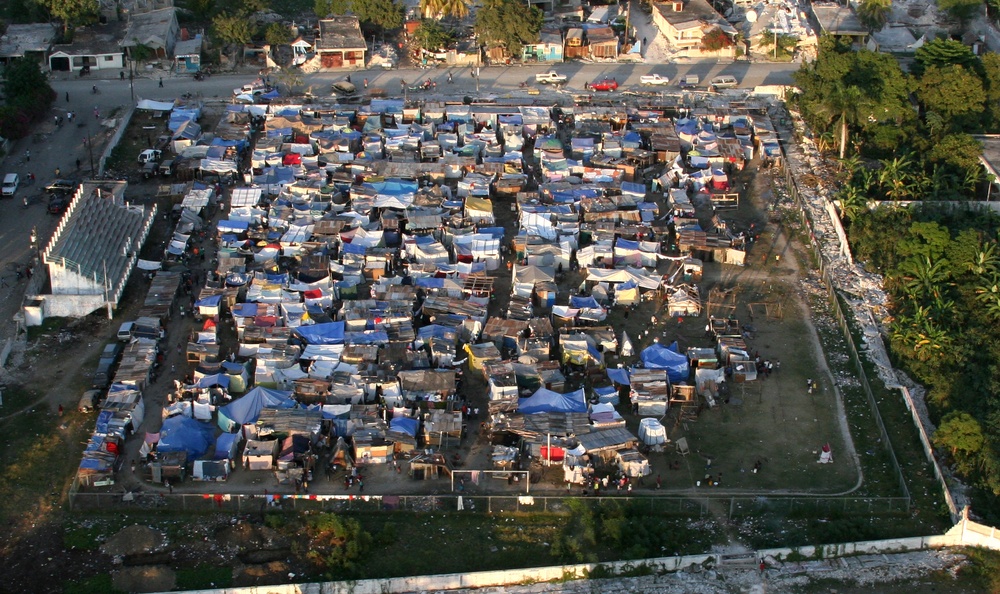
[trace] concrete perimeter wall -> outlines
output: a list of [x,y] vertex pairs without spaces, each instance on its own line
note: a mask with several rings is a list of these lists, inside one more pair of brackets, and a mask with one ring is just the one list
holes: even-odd
[[602,576],[627,574],[640,567],[655,573],[668,573],[699,565],[712,565],[719,568],[732,567],[756,567],[757,560],[769,557],[779,561],[785,560],[824,559],[864,554],[893,553],[962,546],[974,546],[1000,550],[1000,538],[995,528],[971,522],[965,512],[961,521],[945,534],[928,536],[787,548],[764,549],[733,556],[714,554],[665,557],[597,564],[565,565],[460,574],[448,574],[367,580],[205,590],[193,591],[197,594],[343,594],[387,594],[401,592],[427,592],[474,588],[520,585],[535,583],[586,579],[594,569],[600,568]]

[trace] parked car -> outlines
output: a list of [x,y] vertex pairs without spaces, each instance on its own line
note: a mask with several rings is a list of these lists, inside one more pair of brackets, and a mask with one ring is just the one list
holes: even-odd
[[67,179],[56,179],[45,186],[44,191],[47,193],[67,193],[75,191],[78,184],[75,180]]
[[81,412],[88,413],[94,411],[102,393],[98,390],[92,390],[85,391],[78,404],[78,410]]
[[352,96],[358,92],[355,84],[345,81],[337,81],[331,85],[333,95],[346,96]]
[[172,176],[174,172],[175,168],[175,161],[172,159],[167,159],[159,164],[158,173],[161,176]]
[[559,74],[554,71],[543,73],[539,73],[535,75],[535,82],[542,84],[551,84],[558,85],[565,84],[568,80],[567,76]]
[[19,176],[15,173],[9,173],[3,178],[2,187],[0,187],[0,195],[7,197],[12,197],[17,191],[19,184]]
[[154,177],[158,174],[159,168],[159,163],[154,160],[150,160],[145,162],[143,166],[141,171],[143,179],[150,179]]
[[123,352],[123,348],[122,344],[117,342],[107,344],[101,355],[92,383],[92,387],[96,389],[104,389],[109,385],[113,376],[116,367]]
[[233,96],[246,95],[256,97],[263,94],[268,90],[266,85],[256,80],[254,83],[245,84],[240,87],[233,90]]
[[713,87],[717,89],[728,88],[734,88],[738,86],[739,82],[734,76],[725,75],[712,78],[710,82],[710,87]]
[[144,164],[150,161],[154,161],[159,162],[162,154],[162,150],[152,149],[146,149],[141,152],[138,157],[138,164]]
[[69,197],[65,194],[59,193],[51,196],[48,203],[47,209],[50,214],[58,215],[63,213],[69,205],[70,201]]
[[615,78],[605,78],[603,79],[589,84],[588,88],[595,91],[615,91],[619,86]]
[[693,89],[697,87],[700,83],[700,77],[697,75],[689,74],[681,78],[679,84],[680,88],[685,89]]
[[649,75],[644,75],[640,77],[640,83],[643,85],[665,85],[669,84],[669,80],[667,77],[663,77],[658,74],[651,74]]

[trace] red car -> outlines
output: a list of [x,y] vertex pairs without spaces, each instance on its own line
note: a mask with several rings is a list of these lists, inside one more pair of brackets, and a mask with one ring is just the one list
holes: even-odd
[[595,82],[589,84],[588,88],[595,91],[615,91],[619,86],[615,78],[606,78],[599,81]]

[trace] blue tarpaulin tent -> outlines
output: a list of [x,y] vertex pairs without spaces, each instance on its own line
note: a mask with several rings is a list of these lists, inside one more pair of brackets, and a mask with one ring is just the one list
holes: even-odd
[[218,460],[223,460],[230,459],[239,440],[239,434],[233,433],[221,433],[216,439],[216,445],[213,459]]
[[408,435],[412,437],[416,437],[419,424],[419,420],[406,417],[394,417],[390,422],[390,431]]
[[308,344],[315,345],[335,345],[344,343],[344,329],[345,325],[343,321],[338,321],[297,327],[294,332],[302,337]]
[[291,392],[268,389],[258,386],[242,397],[218,409],[218,425],[223,431],[232,432],[245,424],[256,423],[263,408],[293,408],[297,405],[291,398]]
[[182,415],[178,415],[164,420],[160,433],[160,439],[156,449],[161,452],[187,452],[189,460],[194,460],[204,455],[215,441],[214,436],[214,427],[210,424]]
[[582,389],[565,394],[561,394],[541,387],[531,397],[519,399],[518,410],[523,414],[531,414],[555,412],[569,413],[574,412],[578,413],[587,412],[587,404],[584,390]]
[[642,361],[645,367],[651,369],[666,369],[671,383],[680,383],[688,380],[689,374],[689,364],[686,356],[675,351],[677,347],[676,342],[671,345],[673,349],[654,344],[643,350],[640,355]]
[[618,384],[625,385],[630,385],[630,379],[628,371],[623,368],[609,368],[606,370],[609,378],[612,381]]

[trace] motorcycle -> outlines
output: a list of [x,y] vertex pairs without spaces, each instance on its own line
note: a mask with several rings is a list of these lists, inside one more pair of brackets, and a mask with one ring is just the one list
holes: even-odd
[[194,74],[194,79],[197,81],[203,81],[204,79],[204,75],[203,73],[199,71]]

